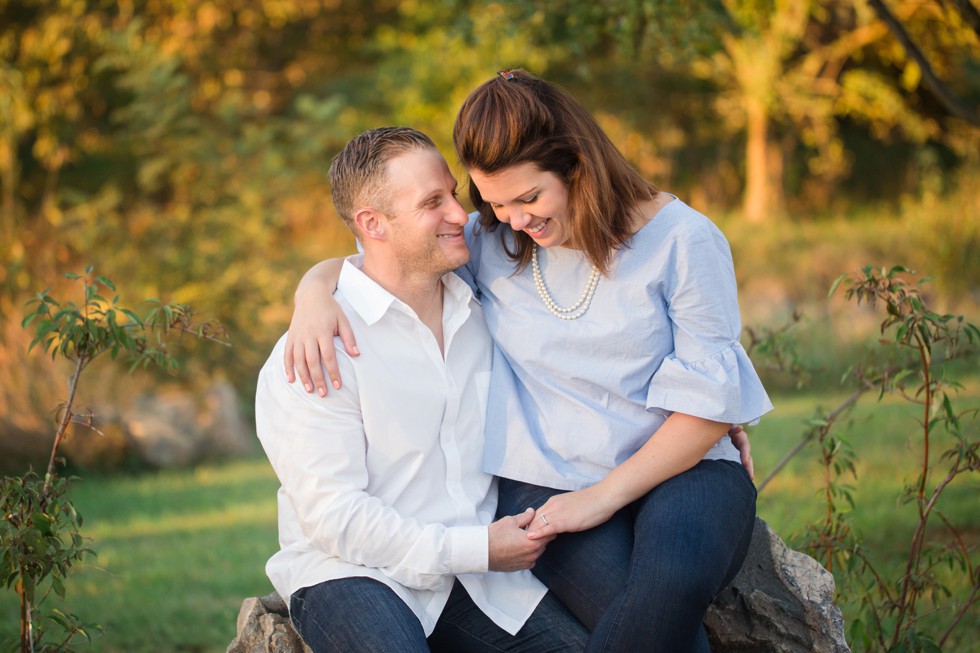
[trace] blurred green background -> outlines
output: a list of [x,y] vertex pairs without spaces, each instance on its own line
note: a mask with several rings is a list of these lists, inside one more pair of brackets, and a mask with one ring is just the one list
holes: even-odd
[[[232,348],[181,341],[177,374],[133,373],[103,360],[86,373],[79,401],[93,410],[102,434],[77,429],[67,448],[70,469],[82,476],[77,500],[98,557],[88,562],[68,594],[74,608],[107,628],[94,651],[219,651],[231,640],[240,599],[270,591],[261,566],[275,548],[274,480],[250,427],[256,374],[289,320],[294,286],[313,261],[353,251],[353,239],[333,210],[325,174],[332,156],[357,132],[383,124],[408,124],[431,134],[462,181],[449,136],[456,109],[469,91],[504,67],[523,67],[567,88],[592,110],[614,141],[645,176],[716,220],[733,246],[745,326],[779,328],[796,310],[804,314],[794,331],[800,355],[813,371],[806,381],[762,369],[778,408],[752,435],[761,477],[796,440],[814,406],[838,401],[840,373],[873,343],[879,318],[826,294],[834,278],[865,265],[905,265],[931,278],[926,294],[935,309],[980,319],[980,14],[971,0],[710,0],[704,3],[632,0],[471,1],[457,0],[0,0],[0,471],[13,474],[44,463],[53,433],[52,416],[64,394],[66,369],[26,347],[31,338],[20,326],[24,303],[38,290],[65,288],[63,274],[87,267],[114,280],[127,303],[152,297],[192,304],[200,317],[225,324]],[[862,425],[870,474],[871,504],[892,501],[908,433],[877,413]],[[760,497],[760,514],[788,539],[805,520],[815,472],[802,463],[789,467]],[[966,408],[980,405],[975,358],[956,368]],[[959,511],[975,547],[980,529],[974,479]],[[15,634],[16,606],[11,593],[0,595],[0,640]],[[890,533],[886,514],[869,518],[868,533]],[[980,641],[980,626],[958,640],[961,651]],[[152,432],[169,426],[174,433],[151,444]]]

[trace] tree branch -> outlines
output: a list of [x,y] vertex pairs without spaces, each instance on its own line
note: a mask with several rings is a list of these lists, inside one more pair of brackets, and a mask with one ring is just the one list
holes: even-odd
[[867,0],[869,4],[895,37],[901,44],[909,57],[918,65],[922,75],[923,83],[952,116],[959,118],[980,127],[980,112],[965,105],[955,94],[944,81],[937,76],[931,65],[920,49],[911,38],[900,21],[891,13],[882,0]]
[[968,0],[952,0],[952,4],[965,22],[975,33],[980,40],[980,11]]
[[[765,487],[790,461],[798,453],[819,434],[821,428],[814,428],[807,432],[801,440],[780,460],[759,485],[757,491],[761,493]],[[858,400],[863,394],[875,386],[871,384],[866,384],[857,389],[826,416],[826,422],[831,423]]]

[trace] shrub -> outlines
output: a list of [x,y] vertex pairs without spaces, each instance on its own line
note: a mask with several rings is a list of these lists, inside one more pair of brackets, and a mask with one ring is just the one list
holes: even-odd
[[[957,626],[980,599],[980,559],[952,518],[942,512],[943,498],[953,486],[967,484],[980,470],[980,434],[976,428],[977,408],[955,411],[953,397],[961,385],[947,377],[947,371],[960,359],[975,356],[980,330],[961,316],[931,312],[921,290],[926,281],[912,282],[915,273],[903,267],[880,269],[868,266],[858,273],[840,276],[831,288],[831,296],[843,285],[845,298],[884,309],[878,349],[843,375],[843,381],[853,384],[853,392],[833,410],[819,412],[810,420],[807,432],[760,485],[760,492],[787,461],[810,443],[817,442],[823,475],[820,483],[824,516],[808,522],[804,532],[805,549],[836,574],[840,600],[850,617],[849,633],[852,644],[862,650],[939,652]],[[853,516],[859,448],[839,434],[838,423],[858,401],[869,394],[898,397],[919,410],[914,446],[909,446],[911,474],[899,499],[900,504],[914,506],[908,548],[901,551],[901,573],[891,578],[879,563],[883,552],[868,549]],[[752,334],[753,350],[791,372],[800,364],[785,329]],[[941,433],[948,446],[937,454],[934,449]],[[964,579],[951,584],[948,570]]]
[[91,266],[84,275],[70,274],[65,276],[82,284],[83,303],[58,302],[45,291],[38,294],[28,303],[29,310],[21,325],[35,327],[35,336],[28,349],[39,345],[45,352],[72,363],[65,400],[59,407],[56,430],[44,476],[31,471],[19,476],[5,476],[0,483],[0,544],[3,552],[0,558],[0,582],[17,593],[20,607],[20,649],[22,653],[52,650],[69,651],[72,640],[79,636],[89,639],[98,626],[81,623],[75,615],[44,607],[52,592],[63,599],[66,592],[65,584],[74,564],[92,553],[81,534],[82,519],[67,494],[72,479],[58,476],[59,450],[71,424],[82,424],[95,429],[91,415],[76,414],[72,408],[82,374],[93,361],[107,352],[112,359],[129,358],[132,369],[153,365],[170,370],[178,365],[167,349],[168,338],[188,332],[205,339],[220,341],[220,328],[208,323],[194,324],[189,307],[147,299],[152,307],[142,316],[119,305],[118,295],[109,300],[100,294],[100,287],[116,292],[114,284],[105,277],[92,277]]

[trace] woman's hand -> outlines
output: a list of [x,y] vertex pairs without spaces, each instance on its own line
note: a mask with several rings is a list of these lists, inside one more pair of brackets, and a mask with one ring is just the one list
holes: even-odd
[[537,509],[536,517],[529,527],[529,538],[586,530],[605,522],[619,509],[644,495],[660,483],[695,466],[712,446],[727,432],[731,434],[750,473],[752,463],[746,434],[740,427],[674,412],[636,453],[612,470],[598,483],[585,489],[553,496],[542,506]]
[[324,366],[334,388],[339,390],[341,383],[334,344],[334,337],[339,335],[348,354],[352,356],[359,356],[353,332],[346,316],[332,295],[342,262],[339,258],[317,264],[302,279],[295,295],[295,308],[287,335],[284,359],[286,378],[292,384],[298,375],[308,393],[315,389],[321,397],[327,395],[327,385],[323,370]]
[[584,531],[604,523],[621,507],[604,492],[599,484],[581,490],[554,495],[536,511],[535,518],[527,527],[529,538],[534,539],[552,537],[558,533]]

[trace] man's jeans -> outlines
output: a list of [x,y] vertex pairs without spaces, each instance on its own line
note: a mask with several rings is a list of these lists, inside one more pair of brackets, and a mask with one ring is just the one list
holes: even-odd
[[457,581],[434,631],[427,641],[418,618],[389,587],[371,578],[356,577],[329,581],[299,590],[292,595],[290,606],[291,619],[298,632],[316,653],[422,653],[430,651],[489,653],[503,651],[534,653],[569,653],[583,651],[589,634],[581,623],[549,592],[520,631],[512,636],[491,621],[472,601],[463,586]]
[[[735,577],[747,553],[754,522],[756,490],[741,464],[728,461],[703,461],[690,470],[660,484],[643,497],[616,513],[609,521],[586,532],[561,534],[550,544],[532,571],[592,632],[587,651],[702,653],[710,651],[702,620],[714,596]],[[530,507],[537,508],[559,491],[500,478],[498,516],[515,515]]]

